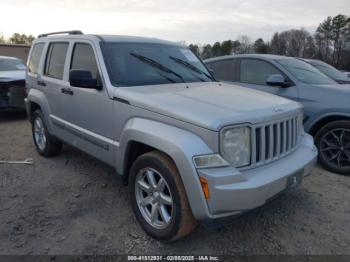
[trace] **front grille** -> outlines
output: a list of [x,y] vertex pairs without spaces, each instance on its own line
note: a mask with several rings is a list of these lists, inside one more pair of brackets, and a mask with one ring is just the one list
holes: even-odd
[[256,166],[264,164],[278,159],[290,153],[298,146],[299,140],[301,133],[302,124],[300,115],[296,115],[282,120],[256,126],[252,127],[252,153],[251,166]]

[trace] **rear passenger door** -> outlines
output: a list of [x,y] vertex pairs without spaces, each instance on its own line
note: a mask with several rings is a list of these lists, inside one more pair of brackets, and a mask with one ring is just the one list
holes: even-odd
[[238,75],[236,80],[239,84],[239,85],[258,90],[281,96],[295,100],[298,100],[298,92],[297,87],[293,84],[289,87],[281,87],[269,86],[266,82],[269,76],[274,74],[278,74],[283,75],[288,80],[287,76],[271,63],[260,59],[248,58],[243,58],[238,60],[239,62],[238,64],[239,66],[237,71]]
[[109,98],[106,87],[103,85],[100,67],[96,54],[97,53],[94,44],[87,41],[81,41],[77,42],[73,42],[69,52],[69,61],[67,71],[68,76],[70,70],[87,70],[91,72],[93,77],[98,80],[99,89],[91,88],[76,87],[72,86],[68,83],[70,92],[64,94],[63,103],[66,114],[67,126],[73,138],[73,144],[84,151],[89,153],[109,164],[113,164],[116,147],[114,140],[115,138],[113,112],[113,100]]
[[[65,119],[65,112],[62,99],[64,98],[61,92],[62,87],[67,86],[68,82],[64,78],[64,73],[67,53],[69,46],[69,41],[66,42],[50,42],[46,49],[46,54],[43,71],[43,75],[39,75],[37,79],[37,86],[44,92],[49,104],[50,112],[49,112],[51,120],[60,119]],[[59,132],[58,135],[60,134],[61,125],[55,126],[55,130]]]

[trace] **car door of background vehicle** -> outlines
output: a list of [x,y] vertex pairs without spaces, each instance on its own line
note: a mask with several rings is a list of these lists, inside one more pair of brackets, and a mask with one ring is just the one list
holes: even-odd
[[105,162],[113,164],[115,153],[115,147],[113,121],[113,100],[109,98],[106,87],[102,84],[100,70],[93,43],[86,41],[80,41],[78,42],[73,42],[68,53],[67,74],[67,81],[69,81],[69,71],[73,69],[78,70],[89,70],[98,81],[102,88],[99,90],[92,88],[73,87],[69,84],[68,90],[65,94],[64,102],[67,124],[71,132],[74,136],[73,144],[82,150],[91,154]]
[[[237,74],[237,81],[239,85],[258,90],[266,92],[288,98],[296,101],[299,100],[298,90],[294,83],[291,82],[288,77],[275,66],[271,63],[260,59],[250,58],[242,58],[237,60],[237,64],[235,68],[239,69],[233,74]],[[273,74],[278,74],[282,75],[291,83],[291,87],[280,87],[270,86],[266,84],[267,78]]]

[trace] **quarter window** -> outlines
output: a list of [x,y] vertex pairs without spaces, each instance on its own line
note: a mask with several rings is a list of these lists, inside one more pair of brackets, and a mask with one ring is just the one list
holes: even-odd
[[28,65],[28,70],[30,73],[37,74],[38,72],[39,63],[40,61],[44,46],[44,43],[38,43],[34,45]]
[[245,83],[261,85],[267,85],[266,82],[269,76],[273,74],[281,74],[281,72],[275,67],[267,62],[261,60],[251,59],[242,59],[241,61],[240,72],[240,82]]
[[87,44],[80,43],[75,45],[73,53],[71,65],[71,69],[80,70],[87,70],[91,72],[93,77],[93,78],[97,78],[98,74],[98,69],[95,57],[94,52],[91,46]]
[[68,43],[51,43],[48,50],[46,61],[45,70],[44,74],[50,77],[61,79],[63,78],[64,67],[65,63],[68,46]]

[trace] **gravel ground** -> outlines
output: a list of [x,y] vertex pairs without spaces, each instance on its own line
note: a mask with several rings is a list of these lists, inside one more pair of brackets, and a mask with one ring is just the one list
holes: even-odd
[[329,254],[350,254],[350,177],[342,176],[330,173],[318,167],[304,181],[303,185],[295,191],[289,192],[265,206],[247,214],[218,229],[210,229],[200,226],[188,237],[173,244],[163,244],[145,235],[134,217],[129,204],[127,189],[110,168],[89,156],[65,145],[62,155],[48,159],[37,155],[32,141],[30,125],[23,113],[0,113],[0,160],[22,160],[29,157],[34,159],[34,165],[14,165],[0,164],[0,254],[163,254],[216,254],[256,255],[261,254]]

